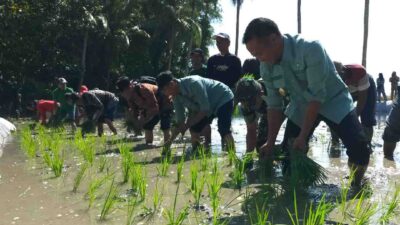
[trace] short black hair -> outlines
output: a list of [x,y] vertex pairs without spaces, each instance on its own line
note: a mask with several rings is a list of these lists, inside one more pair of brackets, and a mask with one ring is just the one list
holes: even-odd
[[116,88],[121,92],[125,90],[125,89],[129,87],[130,83],[130,81],[128,77],[124,76],[123,76],[119,78],[118,79],[116,83]]
[[171,71],[164,71],[159,74],[156,79],[159,90],[161,90],[170,82],[175,79]]
[[260,17],[260,18],[253,19],[248,25],[243,36],[242,42],[244,44],[248,43],[251,39],[256,37],[257,38],[265,37],[275,33],[276,34],[281,35],[281,34],[277,25],[275,22],[267,18]]
[[74,102],[76,102],[80,97],[79,93],[73,92],[71,93],[67,93],[66,92],[65,97],[68,101],[69,99],[73,101]]

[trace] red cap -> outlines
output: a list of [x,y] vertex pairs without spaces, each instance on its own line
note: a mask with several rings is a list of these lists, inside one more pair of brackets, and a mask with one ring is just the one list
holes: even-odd
[[366,75],[366,71],[364,67],[362,65],[356,64],[350,64],[348,65],[344,65],[344,71],[346,75],[346,83],[352,83],[357,82],[361,79]]
[[82,94],[88,91],[89,89],[88,90],[87,86],[83,85],[80,87],[80,89],[79,93]]

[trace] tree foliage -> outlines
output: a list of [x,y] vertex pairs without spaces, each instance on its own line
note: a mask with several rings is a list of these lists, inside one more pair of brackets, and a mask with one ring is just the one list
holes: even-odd
[[[0,61],[0,90],[10,90],[10,95],[14,94],[19,88],[25,99],[42,98],[48,97],[49,90],[53,89],[52,85],[55,78],[62,76],[68,80],[71,87],[77,89],[81,80],[90,88],[97,87],[103,89],[113,90],[113,82],[119,74],[134,77],[144,75],[155,75],[163,70],[168,69],[179,75],[184,74],[188,64],[188,54],[191,48],[199,47],[206,51],[208,46],[211,42],[212,31],[211,22],[220,19],[220,9],[217,0],[206,0],[202,1],[190,0],[57,0],[53,1],[43,0],[1,0],[0,5]],[[1,105],[7,103],[4,99]]]

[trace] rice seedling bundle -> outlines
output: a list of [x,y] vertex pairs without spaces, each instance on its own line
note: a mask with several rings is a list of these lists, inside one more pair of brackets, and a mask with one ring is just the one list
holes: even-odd
[[167,176],[168,171],[171,161],[171,157],[170,155],[168,156],[168,155],[161,158],[161,163],[157,168],[159,175],[159,176],[163,177]]
[[272,223],[268,221],[269,213],[270,212],[266,209],[265,202],[260,209],[259,204],[255,204],[256,206],[256,216],[254,216],[251,211],[249,214],[250,220],[251,225],[271,225]]
[[307,155],[293,149],[290,153],[290,166],[289,170],[286,175],[288,176],[289,180],[289,184],[291,188],[298,187],[302,188],[312,186],[319,184],[324,183],[327,177],[326,175],[327,171],[320,165],[308,157]]
[[144,201],[146,196],[146,192],[147,188],[146,179],[144,172],[141,165],[140,164],[136,164],[131,168],[130,173],[130,180],[131,188],[139,197],[140,201]]
[[92,204],[93,206],[94,201],[97,197],[96,193],[99,188],[109,179],[109,176],[106,176],[102,178],[96,178],[92,180],[89,184],[88,190],[86,194],[89,200],[89,204],[88,207],[91,208]]
[[183,169],[185,157],[185,155],[183,154],[177,165],[177,183],[180,183],[182,178]]
[[244,184],[245,178],[245,172],[246,166],[251,159],[249,156],[246,156],[241,159],[237,157],[236,157],[235,161],[235,165],[233,173],[233,181],[236,188],[241,189],[243,182]]
[[398,211],[398,206],[400,203],[400,187],[397,187],[394,192],[393,196],[389,202],[384,208],[385,211],[384,211],[379,220],[381,224],[387,224],[390,220],[396,213],[397,209]]

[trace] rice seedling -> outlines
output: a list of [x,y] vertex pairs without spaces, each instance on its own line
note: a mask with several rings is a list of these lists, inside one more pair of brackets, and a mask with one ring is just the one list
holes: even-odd
[[136,207],[138,203],[137,199],[134,197],[129,197],[127,201],[127,220],[126,225],[130,225],[133,224],[134,216],[134,212]]
[[177,199],[180,186],[180,183],[178,183],[175,194],[173,208],[171,209],[166,209],[163,214],[165,219],[167,220],[167,224],[170,225],[181,225],[185,221],[189,214],[189,208],[190,207],[186,206],[176,215],[176,211]]
[[235,165],[233,173],[233,177],[232,177],[235,187],[240,190],[245,180],[245,172],[246,166],[251,159],[250,157],[246,155],[246,156],[243,157],[243,159],[236,157],[235,161]]
[[76,176],[74,179],[74,183],[72,191],[73,191],[75,194],[77,190],[88,167],[88,164],[86,163],[84,163],[81,167]]
[[139,197],[140,201],[144,201],[145,200],[147,184],[146,183],[145,176],[141,165],[137,164],[133,166],[130,171],[130,178],[131,188]]
[[377,210],[377,205],[376,203],[366,202],[366,193],[363,189],[355,198],[353,198],[352,202],[353,204],[356,199],[358,196],[357,202],[354,208],[353,216],[355,224],[356,225],[366,225],[370,224],[370,219],[373,217]]
[[102,178],[96,178],[92,180],[89,184],[88,190],[86,194],[87,198],[88,197],[89,202],[88,209],[89,207],[90,209],[94,202],[97,197],[96,193],[99,188],[109,179],[109,176],[106,176]]
[[124,183],[128,182],[129,176],[129,172],[134,164],[134,161],[133,156],[130,152],[130,150],[129,146],[125,143],[121,143],[117,145],[120,152],[121,158],[121,163],[123,178],[123,183]]
[[323,183],[327,177],[326,175],[327,171],[321,166],[317,163],[311,159],[307,157],[307,155],[296,150],[292,150],[290,154],[290,167],[289,171],[287,171],[286,175],[289,179],[289,185],[291,189],[296,188],[302,188],[312,186]]
[[21,132],[21,148],[29,158],[34,158],[36,155],[36,146],[35,141],[32,135],[31,131],[29,127],[24,127]]
[[[306,209],[302,223],[304,225],[324,225],[325,223],[325,218],[328,214],[332,208],[332,205],[326,202],[325,199],[325,194],[320,201],[315,209],[314,208],[312,202],[311,204],[308,209],[309,210]],[[292,213],[287,209],[288,214],[290,219],[292,223],[292,225],[300,225],[299,214],[297,204],[297,200],[296,193],[294,190],[294,213]]]
[[237,158],[236,153],[235,151],[228,151],[228,162],[229,162],[228,166],[232,166],[234,163],[236,159]]
[[96,138],[91,136],[90,136],[85,139],[84,138],[84,142],[83,149],[81,149],[81,153],[83,157],[83,159],[91,165],[93,165],[94,159],[95,159],[96,149]]
[[167,176],[168,171],[171,161],[171,156],[167,156],[169,155],[162,157],[161,162],[161,163],[157,168],[159,175],[159,176],[163,177]]
[[212,173],[209,178],[208,181],[208,192],[210,197],[212,210],[213,212],[213,224],[215,224],[219,223],[218,216],[219,218],[220,212],[219,207],[220,203],[220,199],[219,194],[221,189],[222,183],[222,181],[220,177],[219,171],[215,172],[217,173]]
[[266,203],[264,203],[261,208],[261,210],[258,204],[254,204],[256,205],[256,215],[255,219],[251,212],[249,213],[250,221],[251,225],[272,225],[272,223],[268,221],[269,213],[269,212],[266,208]]
[[396,212],[397,209],[400,202],[400,187],[396,187],[395,191],[392,198],[389,202],[384,208],[385,211],[383,213],[379,219],[380,224],[387,224],[392,217],[393,217]]
[[206,148],[205,150],[204,145],[200,145],[198,148],[198,153],[200,157],[200,167],[201,171],[206,171],[208,169],[209,163],[209,153],[208,155]]
[[158,180],[157,180],[153,196],[152,203],[152,208],[145,208],[145,212],[146,211],[149,213],[147,214],[153,215],[157,212],[161,205],[163,200],[163,190],[159,190],[158,184]]
[[56,177],[60,177],[61,176],[64,162],[63,153],[61,150],[61,136],[58,134],[53,134],[49,142],[49,146],[48,146],[51,153],[51,156],[48,151],[44,150],[43,150],[42,154],[44,159],[46,163],[51,169]]
[[342,179],[341,183],[340,200],[336,199],[336,202],[339,207],[341,213],[343,217],[343,219],[345,219],[347,215],[347,209],[348,205],[347,202],[347,198],[349,191],[350,190],[352,181],[354,177],[355,172],[353,169],[352,172],[350,174],[348,181],[346,182]]
[[193,192],[196,188],[198,176],[199,170],[198,165],[194,162],[193,162],[190,167],[191,178],[191,182],[190,191]]
[[177,165],[177,183],[180,183],[182,178],[183,167],[184,165],[185,155],[183,154]]
[[[194,206],[196,210],[200,209],[200,201],[202,194],[206,181],[206,179],[204,175],[203,175],[196,181],[192,191],[191,190],[194,200]],[[193,183],[193,180],[192,181]]]
[[115,186],[114,181],[115,180],[114,177],[109,188],[105,199],[103,204],[100,216],[100,220],[105,220],[106,216],[111,212],[116,201],[116,197],[118,192],[118,188]]
[[106,167],[108,163],[108,161],[107,157],[103,156],[100,156],[102,157],[99,157],[99,170],[98,168],[99,173],[102,173]]

